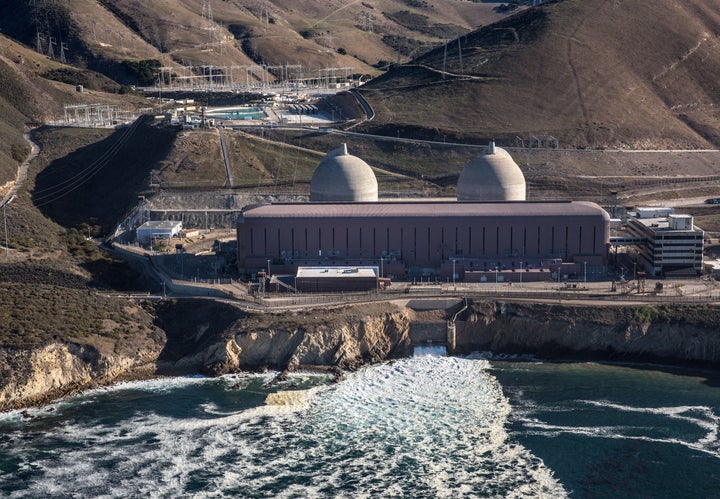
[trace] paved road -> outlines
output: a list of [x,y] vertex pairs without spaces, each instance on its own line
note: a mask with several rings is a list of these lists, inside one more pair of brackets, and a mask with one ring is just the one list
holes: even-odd
[[41,147],[32,140],[32,134],[37,129],[33,129],[28,132],[24,133],[24,138],[31,146],[31,152],[27,159],[18,167],[16,178],[10,190],[2,199],[0,206],[3,206],[11,201],[25,181],[27,176],[27,171],[30,164],[38,155]]
[[219,134],[224,163],[225,164],[227,180],[230,188],[234,188],[234,182],[231,170],[229,157],[227,152],[226,143],[224,135],[223,127],[218,127]]
[[[340,294],[284,293],[268,293],[263,296],[248,296],[242,283],[234,282],[219,284],[210,284],[174,279],[167,275],[143,253],[120,248],[116,244],[115,255],[142,262],[145,272],[158,282],[163,284],[168,297],[208,299],[234,305],[243,310],[274,311],[368,303],[386,301],[406,302],[410,299],[431,299],[454,297],[470,297],[480,299],[518,301],[586,306],[614,306],[676,304],[720,304],[720,283],[703,279],[669,280],[663,281],[664,289],[662,294],[637,294],[634,281],[618,286],[616,291],[612,291],[611,282],[603,281],[569,283],[571,286],[550,282],[515,283],[511,285],[504,283],[449,283],[413,285],[409,283],[396,282],[388,291]],[[123,295],[137,299],[149,299],[144,294]],[[646,289],[654,289],[654,281],[648,281]],[[159,299],[158,294],[150,299]]]

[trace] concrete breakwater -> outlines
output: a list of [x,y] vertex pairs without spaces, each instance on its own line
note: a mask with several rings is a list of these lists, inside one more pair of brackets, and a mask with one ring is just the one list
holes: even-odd
[[204,373],[210,375],[266,368],[283,370],[317,366],[340,369],[354,369],[364,364],[410,355],[414,345],[428,339],[437,344],[454,334],[455,345],[449,348],[459,354],[477,350],[488,350],[498,353],[528,353],[546,357],[590,355],[611,360],[651,359],[672,362],[697,362],[709,365],[720,365],[720,309],[707,306],[581,306],[484,301],[444,304],[434,311],[413,309],[407,304],[380,303],[278,313],[251,313],[227,304],[205,300],[177,300],[153,305],[158,332],[152,341],[138,339],[85,345],[76,339],[72,342],[59,340],[32,348],[0,348],[0,410],[45,402],[83,388],[109,383],[120,378],[173,374]]

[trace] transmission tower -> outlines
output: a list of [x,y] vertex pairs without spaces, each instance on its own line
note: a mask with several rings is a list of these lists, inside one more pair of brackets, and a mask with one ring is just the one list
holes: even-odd
[[40,35],[39,30],[36,34],[36,51],[41,54],[44,53],[43,46],[44,38]]
[[55,38],[50,36],[49,38],[48,49],[48,56],[52,59],[54,59],[54,51],[53,46],[58,44],[57,43],[55,39]]
[[331,48],[332,48],[334,36],[332,31],[327,31],[322,37],[325,41],[326,47]]
[[65,63],[67,63],[66,56],[65,56],[67,49],[68,51],[68,46],[66,42],[61,42],[60,45],[61,48],[60,53],[60,62]]
[[460,37],[457,38],[458,44],[458,52],[459,60],[460,72],[462,75],[463,71],[462,55],[461,42]]
[[375,17],[372,13],[363,10],[360,14],[361,29],[366,32],[373,33],[374,31],[374,21]]
[[[203,24],[202,28],[210,31],[214,31],[214,22],[211,3],[209,0],[203,1],[202,9],[202,13],[201,15],[203,20]],[[210,35],[212,39],[212,32]]]
[[448,44],[449,43],[445,42],[444,47],[443,61],[442,70],[442,76],[444,80],[445,78],[446,67],[447,53],[447,48]]

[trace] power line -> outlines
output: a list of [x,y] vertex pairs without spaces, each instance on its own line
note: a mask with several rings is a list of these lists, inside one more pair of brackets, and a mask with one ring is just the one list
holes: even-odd
[[[143,120],[139,118],[128,128],[124,132],[118,140],[111,146],[97,159],[87,167],[72,177],[49,187],[33,192],[33,201],[36,207],[41,207],[54,202],[66,196],[86,183],[100,171],[128,140]],[[46,192],[48,193],[38,197],[37,194]]]

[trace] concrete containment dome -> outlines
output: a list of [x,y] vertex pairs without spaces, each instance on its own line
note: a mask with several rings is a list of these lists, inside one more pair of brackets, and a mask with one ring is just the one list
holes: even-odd
[[496,146],[491,141],[487,154],[479,155],[472,159],[463,169],[458,179],[457,192],[458,201],[526,201],[526,185],[523,173],[507,151]]
[[346,144],[342,144],[341,147],[329,152],[322,160],[315,171],[311,180],[310,195],[310,202],[376,202],[378,198],[378,186],[376,177],[370,166],[361,159],[348,153]]

